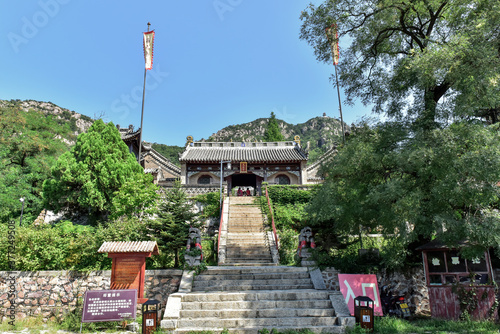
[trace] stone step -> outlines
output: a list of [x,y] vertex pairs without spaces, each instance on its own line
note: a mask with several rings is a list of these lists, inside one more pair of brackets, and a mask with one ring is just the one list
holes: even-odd
[[235,274],[219,275],[203,274],[195,276],[195,280],[205,281],[222,280],[233,280],[240,279],[247,280],[251,279],[264,280],[268,279],[276,280],[287,279],[291,277],[295,278],[304,279],[310,278],[309,273],[305,272],[301,272],[299,273],[253,273]]
[[[280,333],[283,332],[295,331],[297,332],[304,328],[298,328],[291,326],[280,326],[276,325],[271,327],[267,326],[258,326],[248,325],[244,328],[233,328],[211,327],[206,327],[200,328],[190,327],[177,329],[175,332],[180,334],[187,333],[203,332],[206,333],[222,333],[220,332],[235,334],[260,334],[263,330],[267,330],[269,333],[271,329],[273,329]],[[345,333],[345,329],[341,326],[308,326],[307,328],[308,332],[315,333],[330,333],[334,334],[341,333]]]
[[276,273],[299,273],[304,272],[308,273],[309,269],[305,267],[278,266],[274,268],[268,268],[264,269],[260,268],[240,268],[236,267],[232,268],[230,267],[226,267],[222,268],[218,266],[207,266],[207,269],[202,272],[201,275],[209,274],[213,275],[224,274],[248,274],[248,273],[252,274],[259,273],[257,274]]
[[254,238],[247,240],[230,238],[226,239],[226,245],[230,245],[235,248],[248,248],[252,246],[256,246],[260,247],[267,246],[267,242],[269,241],[263,237],[261,238]]
[[271,258],[269,259],[244,259],[238,258],[240,259],[226,259],[226,265],[233,265],[243,266],[241,265],[248,266],[254,266],[258,265],[260,266],[270,264],[274,264]]
[[214,281],[212,280],[199,280],[195,279],[193,283],[193,287],[209,287],[214,285],[219,287],[230,286],[249,286],[251,285],[255,287],[258,286],[260,290],[264,286],[289,285],[312,285],[310,278],[297,279],[293,278],[287,278],[279,280],[268,279],[270,280],[262,279],[256,279],[248,280],[240,279],[230,280],[230,279]]
[[263,233],[265,230],[266,229],[262,226],[242,226],[236,227],[232,226],[228,228],[228,233],[255,233],[259,232]]
[[261,238],[250,239],[248,240],[236,239],[228,238],[226,241],[226,245],[230,245],[235,248],[239,248],[246,249],[251,248],[251,246],[255,246],[262,247],[267,246],[267,240],[263,237]]
[[227,255],[231,254],[232,255],[244,254],[248,255],[257,254],[268,253],[270,250],[269,246],[265,245],[261,245],[263,246],[258,246],[242,248],[235,247],[227,250],[226,253]]
[[267,285],[256,285],[252,283],[247,285],[233,285],[221,286],[223,285],[201,287],[193,286],[192,291],[203,291],[207,292],[212,291],[244,291],[267,290],[285,290],[308,289],[312,289],[313,287],[312,283],[304,284],[297,284],[285,285],[281,284]]
[[237,233],[237,235],[234,234],[236,233],[232,233],[232,234],[227,236],[227,239],[234,241],[249,242],[256,240],[266,240],[266,234],[264,233],[249,233],[248,237],[245,238],[242,234],[245,234],[243,233]]
[[271,255],[269,251],[267,253],[255,254],[244,254],[230,255],[226,255],[226,259],[237,260],[235,261],[242,260],[269,260],[271,259]]
[[229,262],[227,263],[221,264],[221,266],[236,266],[245,267],[250,266],[271,267],[276,265],[276,264],[272,262],[266,263],[253,263],[247,262],[241,263],[233,262]]
[[262,221],[252,221],[248,220],[244,221],[243,220],[239,220],[237,221],[233,221],[229,224],[228,228],[232,228],[235,227],[235,228],[240,227],[258,227],[265,228],[265,227]]
[[245,227],[257,228],[266,229],[262,222],[256,222],[258,223],[250,222],[242,222],[238,223],[230,223],[228,227],[228,232],[231,233],[231,231],[230,230],[234,228],[247,228]]
[[256,309],[222,309],[200,310],[181,310],[179,315],[183,318],[207,318],[216,317],[221,319],[228,318],[253,318],[257,319],[264,318],[280,318],[303,317],[334,317],[334,311],[331,307],[329,308],[318,309],[296,308],[290,308],[270,309],[264,308],[259,305]]
[[267,327],[286,326],[298,328],[305,328],[311,326],[335,326],[337,321],[337,317],[305,317],[271,318],[253,318],[247,319],[243,318],[225,319],[221,319],[213,317],[208,318],[188,319],[181,318],[178,323],[179,328],[190,327],[212,327],[235,328],[245,328],[249,326],[263,326]]
[[285,301],[238,301],[216,302],[196,302],[182,303],[182,310],[211,310],[234,309],[249,309],[253,310],[262,308],[269,309],[295,308],[316,309],[331,308],[331,300],[310,300],[292,301],[289,300]]

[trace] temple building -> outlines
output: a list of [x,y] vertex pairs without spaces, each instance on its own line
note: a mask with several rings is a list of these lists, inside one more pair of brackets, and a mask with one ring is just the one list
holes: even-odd
[[[180,168],[171,162],[157,151],[152,148],[150,144],[143,141],[141,149],[141,157],[140,164],[144,169],[145,173],[153,175],[153,181],[155,184],[164,185],[172,184],[175,180],[180,178]],[[132,124],[127,128],[122,128],[118,125],[116,125],[122,139],[128,147],[130,152],[134,154],[137,160],[139,152],[140,129],[134,131]]]
[[[260,193],[262,182],[267,182],[271,184],[283,184],[302,185],[312,183],[317,183],[315,174],[312,178],[308,175],[307,160],[307,153],[300,145],[299,140],[295,141],[273,142],[194,142],[188,143],[185,150],[179,158],[181,165],[181,183],[185,185],[197,185],[219,184],[222,176],[228,190],[240,187],[245,189],[250,188],[256,193]],[[221,165],[223,170],[223,174],[221,177]]]
[[[308,157],[307,149],[300,146],[300,139],[297,135],[294,141],[270,142],[193,142],[190,135],[185,149],[179,158],[181,168],[175,165],[145,142],[142,143],[140,163],[146,172],[153,175],[154,183],[163,186],[171,186],[176,179],[180,179],[182,185],[190,188],[198,186],[208,188],[219,186],[221,181],[221,165],[223,170],[223,183],[228,193],[235,188],[251,189],[252,193],[259,194],[263,182],[268,182],[269,184],[298,185],[321,183],[325,179],[319,174],[320,166],[336,152],[336,147],[332,148],[317,161],[307,167]],[[121,128],[117,125],[121,137],[128,147],[130,152],[138,156],[140,129],[135,130],[131,124],[128,128]]]

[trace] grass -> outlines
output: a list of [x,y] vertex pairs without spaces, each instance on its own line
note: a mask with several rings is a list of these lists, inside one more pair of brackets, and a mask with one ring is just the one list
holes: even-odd
[[[500,333],[500,326],[494,322],[484,321],[452,321],[432,319],[416,319],[410,321],[392,317],[384,317],[382,318],[376,317],[375,320],[373,333],[393,334],[431,334],[480,333]],[[348,334],[356,334],[367,333],[367,331],[358,327],[348,331]]]
[[[386,317],[382,318],[376,317],[374,327],[374,333],[393,334],[431,334],[484,333],[491,334],[500,332],[500,325],[492,322],[484,321],[451,321],[431,319],[417,319],[409,321],[391,317]],[[0,332],[11,331],[21,331],[26,328],[30,329],[30,334],[37,334],[43,331],[47,334],[51,334],[55,333],[59,330],[64,330],[74,332],[79,332],[80,323],[72,318],[57,322],[52,320],[44,324],[41,317],[16,320],[14,328],[5,322],[0,324]],[[84,323],[82,333],[106,332],[111,333],[123,332],[118,322],[109,322],[105,323]],[[271,329],[259,331],[262,334],[312,334],[312,332],[306,329],[295,331],[290,330],[281,332]],[[363,334],[368,332],[365,330],[357,327],[347,331],[347,334]],[[136,321],[141,327],[142,321],[139,316]],[[211,332],[204,331],[195,333],[211,334]],[[157,333],[162,333],[160,328]]]
[[[19,332],[27,328],[31,334],[37,334],[42,331],[46,334],[54,334],[61,330],[77,333],[80,331],[81,315],[76,315],[69,313],[61,321],[54,320],[50,320],[46,322],[43,321],[42,317],[33,317],[15,320],[14,326],[9,325],[7,321],[0,323],[0,333],[7,332]],[[108,332],[109,333],[123,332],[126,330],[121,328],[121,322],[98,322],[94,323],[84,323],[82,327],[82,333]],[[142,316],[138,316],[136,321],[141,327],[142,321]]]

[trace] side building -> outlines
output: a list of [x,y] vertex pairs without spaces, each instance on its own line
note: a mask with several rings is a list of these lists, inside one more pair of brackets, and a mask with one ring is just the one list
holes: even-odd
[[[152,148],[150,144],[143,141],[141,148],[141,156],[140,163],[146,173],[153,175],[153,183],[161,185],[172,185],[175,180],[180,178],[180,168],[171,162],[157,151]],[[133,153],[137,159],[139,152],[140,129],[134,131],[134,126],[130,124],[128,128],[121,128],[120,125],[116,125],[116,126],[120,133],[122,139],[129,149],[130,153]]]

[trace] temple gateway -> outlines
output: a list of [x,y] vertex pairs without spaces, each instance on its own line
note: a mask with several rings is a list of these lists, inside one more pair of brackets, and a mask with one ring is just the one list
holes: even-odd
[[[268,182],[269,184],[302,185],[320,183],[325,179],[318,173],[320,165],[333,156],[337,147],[333,147],[312,164],[307,167],[308,155],[308,150],[301,147],[299,137],[295,135],[295,141],[269,142],[193,142],[192,137],[188,136],[188,141],[184,150],[179,159],[181,168],[175,165],[152,148],[150,144],[142,142],[141,164],[145,172],[153,175],[154,183],[166,187],[171,187],[174,181],[180,179],[182,185],[192,188],[198,186],[208,189],[220,186],[221,176],[221,165],[223,169],[223,186],[228,189],[228,196],[230,190],[236,188],[251,189],[252,195],[260,194],[262,182]],[[122,139],[128,147],[130,152],[138,156],[139,139],[140,129],[134,131],[132,124],[127,128],[122,128],[117,125]]]
[[[180,180],[183,185],[199,185],[220,184],[221,178],[227,185],[228,192],[232,189],[240,187],[244,189],[249,188],[253,194],[260,194],[262,182],[267,182],[271,184],[300,185],[317,182],[314,177],[308,177],[307,154],[297,141],[286,141],[282,142],[190,142],[180,156],[181,170]],[[221,176],[221,165],[223,174]]]

